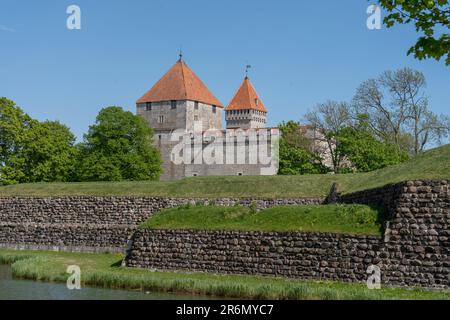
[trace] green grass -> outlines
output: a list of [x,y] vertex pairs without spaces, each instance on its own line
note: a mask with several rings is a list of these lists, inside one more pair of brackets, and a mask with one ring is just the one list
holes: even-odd
[[331,232],[357,234],[372,234],[377,235],[381,234],[381,230],[383,218],[383,210],[363,205],[319,205],[297,206],[279,206],[257,212],[254,206],[247,207],[241,206],[226,207],[213,205],[205,206],[192,206],[188,205],[160,211],[141,224],[140,228],[163,229],[219,230],[271,231],[300,231]]
[[450,145],[445,145],[422,154],[402,164],[367,173],[336,175],[271,176],[201,177],[186,178],[180,181],[142,182],[104,182],[82,183],[49,183],[25,184],[0,187],[0,196],[61,196],[65,195],[124,196],[158,196],[211,198],[224,197],[281,198],[312,197],[325,197],[328,193],[333,182],[337,182],[339,191],[346,193],[383,186],[385,184],[417,179],[450,179]]
[[363,284],[353,284],[334,282],[326,282],[306,281],[269,277],[226,275],[218,275],[199,273],[156,272],[140,269],[123,268],[119,267],[122,257],[117,254],[96,254],[68,253],[41,251],[26,251],[0,250],[0,262],[12,264],[13,276],[25,279],[58,282],[66,282],[68,276],[65,272],[68,265],[79,265],[82,273],[82,284],[107,288],[114,288],[160,292],[174,292],[195,295],[204,295],[227,298],[258,299],[359,299],[450,299],[450,293],[446,291],[431,291],[413,288],[408,289],[386,288],[379,290],[370,290]]

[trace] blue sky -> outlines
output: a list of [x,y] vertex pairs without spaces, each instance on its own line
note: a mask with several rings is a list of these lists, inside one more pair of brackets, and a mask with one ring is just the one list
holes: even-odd
[[[176,1],[172,0],[121,1],[117,0],[44,0],[40,1],[0,0],[0,95],[12,99],[34,118],[56,120],[68,125],[80,139],[101,108],[110,105],[119,105],[130,111],[135,111],[135,101],[146,91],[177,61],[180,44],[183,48],[185,61],[225,105],[229,102],[244,76],[244,68],[247,63],[253,66],[250,76],[261,98],[269,111],[269,125],[275,125],[284,120],[300,120],[305,112],[316,104],[328,100],[350,100],[361,82],[379,74],[384,70],[410,67],[424,72],[428,83],[427,91],[433,112],[448,113],[450,106],[450,68],[435,60],[417,61],[405,53],[418,36],[412,26],[400,26],[393,29],[368,30],[366,26],[366,7],[372,3],[365,0],[292,1],[238,0],[221,1],[203,0]],[[66,25],[66,8],[73,3],[80,6],[82,14],[82,30],[67,30]]]

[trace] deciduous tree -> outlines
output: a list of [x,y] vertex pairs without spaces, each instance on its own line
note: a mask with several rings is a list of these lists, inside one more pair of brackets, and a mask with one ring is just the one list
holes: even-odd
[[75,151],[74,147],[75,137],[68,127],[56,121],[47,121],[43,122],[36,122],[27,132],[24,141],[23,147],[20,153],[20,157],[24,159],[23,168],[25,175],[24,182],[64,182],[70,180],[71,173],[75,164]]
[[448,117],[438,116],[429,110],[428,99],[425,93],[426,82],[423,73],[408,68],[404,68],[396,71],[386,71],[377,78],[367,80],[360,85],[353,100],[354,111],[355,115],[366,115],[370,127],[380,140],[388,144],[394,144],[400,148],[414,154],[420,153],[429,143],[440,140],[449,135]]
[[74,136],[67,127],[57,122],[52,122],[48,121],[42,122],[33,119],[25,113],[12,101],[5,98],[0,98],[0,183],[7,184],[30,182],[41,182],[68,181],[70,178],[70,173],[73,166]]
[[360,119],[359,123],[355,126],[351,127],[347,127],[339,131],[337,135],[337,139],[339,142],[340,153],[344,155],[351,163],[353,168],[359,172],[368,172],[383,168],[390,165],[394,165],[405,161],[409,158],[407,153],[401,150],[394,145],[382,142],[375,137],[369,127],[364,120]]
[[450,65],[450,6],[448,0],[380,0],[380,5],[390,13],[383,19],[388,28],[398,24],[407,24],[414,23],[416,31],[422,33],[415,44],[408,50],[408,54],[412,54],[419,59],[432,58],[438,60],[444,57],[446,65]]
[[153,146],[152,141],[153,131],[147,124],[143,118],[116,106],[112,106],[101,110],[96,119],[96,123],[90,127],[89,132],[84,136],[84,141],[80,147],[80,156],[78,172],[78,180],[85,181],[109,181],[132,180],[154,180],[158,179],[161,171],[161,159],[158,150]]
[[327,168],[321,164],[320,157],[314,153],[311,140],[310,138],[306,137],[305,132],[306,128],[302,127],[298,122],[290,121],[281,123],[279,127],[281,134],[279,154],[279,175],[293,175],[310,174],[323,173],[327,171]]
[[306,119],[318,133],[315,138],[320,142],[326,146],[325,152],[329,154],[331,158],[334,172],[337,173],[342,169],[342,165],[345,157],[340,151],[339,144],[339,140],[336,139],[339,132],[344,128],[351,125],[351,121],[350,106],[345,102],[328,101],[318,105],[311,111],[304,115]]

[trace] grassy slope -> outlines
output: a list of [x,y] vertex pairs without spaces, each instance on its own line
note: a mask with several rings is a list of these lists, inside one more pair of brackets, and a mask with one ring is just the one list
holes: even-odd
[[319,206],[290,206],[267,209],[256,213],[249,208],[240,206],[230,207],[204,206],[188,206],[164,210],[154,215],[141,225],[141,228],[164,229],[224,230],[269,231],[300,231],[333,232],[356,234],[372,234],[377,235],[381,233],[382,212],[364,205],[323,205]]
[[122,256],[115,254],[92,254],[51,252],[41,251],[15,251],[1,249],[0,254],[0,263],[12,263],[13,274],[18,277],[34,280],[66,282],[68,275],[65,271],[68,265],[77,265],[81,268],[83,285],[90,285],[111,288],[118,288],[151,291],[208,295],[233,298],[274,299],[443,299],[450,300],[450,292],[427,291],[420,289],[400,289],[384,288],[380,290],[369,290],[362,284],[347,284],[335,282],[318,282],[266,277],[227,275],[218,275],[199,273],[152,272],[147,270],[126,268],[119,267]]
[[115,195],[146,196],[203,197],[213,198],[218,197],[250,197],[267,198],[276,197],[282,198],[297,197],[322,197],[326,196],[333,182],[337,182],[341,192],[351,192],[385,185],[391,183],[414,179],[450,179],[450,144],[439,148],[431,150],[405,163],[368,173],[341,175],[272,176],[214,177],[202,177],[188,178],[180,181],[158,182],[124,182],[68,183],[50,183],[26,184],[0,187],[0,196],[47,196],[70,195],[96,195],[100,196]]

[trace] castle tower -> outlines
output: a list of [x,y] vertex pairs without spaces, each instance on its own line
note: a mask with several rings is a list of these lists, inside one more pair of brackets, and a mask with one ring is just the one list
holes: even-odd
[[201,121],[203,126],[202,130],[207,130],[213,128],[218,129],[222,129],[222,110],[223,106],[219,100],[213,95],[205,85],[187,65],[184,61],[180,58],[170,70],[146,93],[137,101],[137,113],[143,116],[154,130],[156,135],[169,133],[176,129],[192,129],[194,121]]
[[185,170],[186,166],[182,164],[174,164],[171,158],[171,153],[177,142],[171,141],[171,133],[176,129],[189,130],[194,129],[194,122],[201,121],[203,131],[210,129],[222,129],[222,111],[223,105],[209,90],[206,86],[186,64],[180,57],[180,58],[164,76],[146,93],[136,102],[137,113],[145,118],[149,125],[155,132],[154,139],[154,143],[160,151],[163,162],[163,172],[161,179],[165,180],[172,179],[178,179],[185,176]]
[[231,101],[225,109],[225,114],[227,126],[227,129],[234,129],[239,128],[243,129],[256,128],[264,128],[266,125],[267,110],[262,102],[259,98],[249,78],[247,76]]

